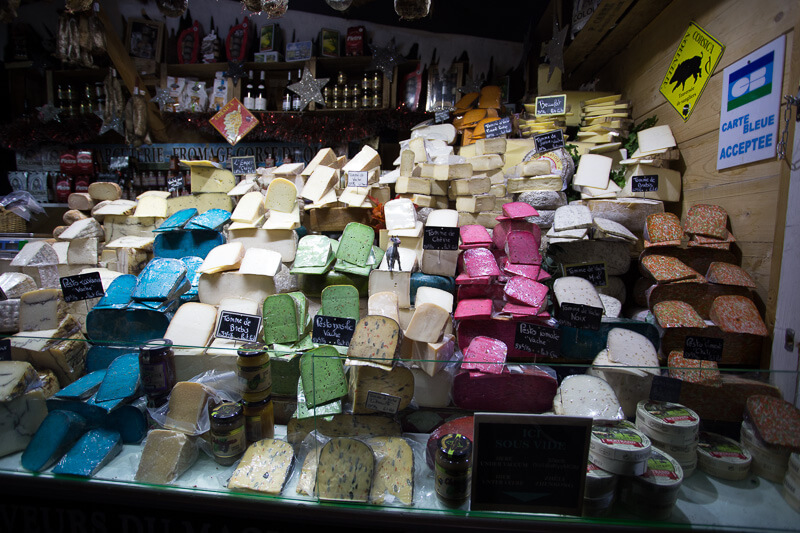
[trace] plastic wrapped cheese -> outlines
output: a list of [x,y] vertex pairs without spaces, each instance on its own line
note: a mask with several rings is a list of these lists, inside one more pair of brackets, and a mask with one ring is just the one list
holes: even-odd
[[614,391],[608,383],[600,378],[587,375],[573,375],[564,378],[557,391],[553,400],[553,410],[556,414],[571,416],[587,416],[599,420],[619,420],[625,418],[622,409]]

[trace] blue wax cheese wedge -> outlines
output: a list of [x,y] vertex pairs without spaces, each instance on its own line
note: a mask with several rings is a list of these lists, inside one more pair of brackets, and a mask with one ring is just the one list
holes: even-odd
[[336,501],[367,502],[370,496],[375,466],[375,462],[372,450],[366,443],[350,438],[339,437],[331,439],[322,449],[317,470],[317,490],[320,500]]
[[40,472],[49,468],[58,462],[88,429],[88,424],[85,418],[75,412],[63,410],[56,410],[47,414],[22,455],[21,462],[24,469],[36,472]]
[[185,226],[187,222],[198,214],[198,210],[195,208],[187,208],[178,211],[167,219],[157,228],[153,232],[163,232],[179,230]]
[[175,292],[186,279],[187,268],[184,263],[176,259],[154,258],[145,268],[139,276],[132,296],[133,300],[149,300],[162,301],[170,299],[175,296]]
[[356,222],[351,222],[346,225],[339,242],[339,244],[336,254],[337,259],[343,260],[359,266],[366,266],[369,255],[371,251],[375,237],[373,228]]
[[94,475],[120,453],[122,449],[122,440],[119,432],[98,428],[89,431],[82,436],[53,469],[53,473],[90,477]]
[[413,501],[414,483],[414,453],[410,446],[404,439],[396,437],[374,437],[367,440],[367,444],[372,448],[376,462],[370,500],[374,504],[390,503],[395,499],[405,505],[411,505]]
[[207,230],[220,231],[226,223],[230,220],[231,214],[229,211],[222,209],[209,209],[209,210],[191,219],[183,228],[187,230]]
[[[96,392],[106,375],[106,369],[91,372],[63,388],[53,396],[57,398],[65,400],[84,400],[90,397]],[[115,352],[115,359],[122,355]],[[90,351],[96,347],[92,347]]]
[[140,396],[139,392],[141,380],[140,375],[138,354],[132,354],[121,355],[111,363],[101,384],[94,398],[95,402],[105,402],[111,400],[125,400]]
[[276,495],[280,494],[292,470],[294,459],[294,451],[291,445],[284,441],[268,438],[256,442],[249,446],[232,476],[228,484],[229,489],[237,491],[253,491]]
[[359,320],[347,351],[347,363],[351,365],[360,365],[375,366],[379,368],[392,369],[396,353],[398,351],[400,327],[393,319],[381,316],[373,316],[369,315]]
[[203,258],[195,256],[189,256],[181,258],[181,260],[187,267],[187,280],[189,281],[191,289],[181,296],[182,302],[196,300],[198,296],[200,274],[199,269],[203,262]]
[[299,379],[297,385],[297,408],[292,417],[299,419],[325,417],[342,413],[342,402],[340,398],[324,403],[311,407],[307,404],[305,392],[303,388],[302,379]]
[[154,256],[163,258],[180,259],[189,256],[197,256],[204,259],[212,249],[225,243],[225,237],[220,231],[204,230],[194,230],[190,231],[176,230],[156,235],[153,246]]
[[174,482],[195,463],[198,457],[198,448],[195,439],[181,432],[159,429],[154,429],[148,433],[134,480],[142,482],[156,484],[168,484]]
[[0,457],[25,449],[47,414],[47,408],[42,389],[35,389],[9,401],[0,402]]
[[124,309],[130,304],[137,282],[137,277],[131,274],[125,274],[113,280],[106,289],[105,294],[93,308],[102,309],[106,308],[113,309]]
[[122,405],[110,412],[103,421],[102,426],[107,429],[119,432],[124,444],[136,444],[142,441],[147,432],[148,424],[143,402],[138,402],[134,404]]
[[300,373],[303,389],[306,393],[306,404],[311,408],[346,395],[348,391],[347,381],[345,377],[343,365],[338,353],[332,346],[321,346],[303,354],[300,361]]
[[[86,355],[86,371],[90,374],[94,372],[107,369],[108,365],[115,359],[121,355],[138,350],[138,346],[124,346],[126,347],[93,345],[89,349]],[[102,377],[96,378],[98,387],[101,380],[102,382]],[[96,387],[86,396],[88,397],[96,391]]]
[[353,285],[335,285],[324,288],[321,294],[321,308],[319,312],[320,315],[346,318],[352,318],[358,321],[359,315],[359,296],[358,291]]

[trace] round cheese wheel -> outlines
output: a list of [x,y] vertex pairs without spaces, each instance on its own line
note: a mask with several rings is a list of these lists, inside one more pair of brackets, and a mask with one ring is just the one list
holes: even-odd
[[736,441],[715,433],[700,432],[697,449],[698,465],[701,470],[712,476],[732,480],[738,480],[745,479],[749,473],[752,460],[752,456],[748,450]]
[[690,445],[696,441],[699,428],[699,416],[693,411],[679,404],[649,400],[642,400],[637,404],[636,417],[636,426],[654,439],[672,446],[681,446]]
[[589,454],[589,460],[604,470],[623,475],[642,475],[646,470],[646,463],[650,455],[651,443],[648,437],[637,429],[630,422],[624,421],[610,422],[593,424]]

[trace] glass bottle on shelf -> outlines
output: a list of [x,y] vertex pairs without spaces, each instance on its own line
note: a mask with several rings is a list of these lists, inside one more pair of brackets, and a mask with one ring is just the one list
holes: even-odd
[[95,85],[96,107],[95,109],[96,113],[100,114],[104,113],[106,101],[105,90],[103,82],[96,82]]
[[253,81],[253,71],[250,69],[247,83],[245,87],[245,93],[243,101],[244,106],[248,109],[255,109],[255,99]]
[[260,81],[257,90],[255,100],[255,109],[259,111],[266,111],[267,107],[266,102],[267,101],[265,71],[262,70],[260,73]]
[[292,84],[292,80],[291,71],[287,73],[287,85],[284,92],[282,103],[282,111],[291,111],[292,107],[292,91],[287,87]]
[[351,107],[351,99],[350,88],[346,85],[342,85],[342,103],[341,108],[346,109]]
[[350,90],[351,96],[352,108],[355,109],[361,107],[361,89],[358,83],[352,85]]
[[62,85],[58,85],[57,92],[57,99],[55,105],[64,112],[66,108],[67,103],[66,101],[65,92]]
[[329,87],[325,87],[322,92],[325,105],[326,108],[332,108],[331,94],[331,90]]
[[[300,95],[294,92],[292,99],[292,111],[300,111],[301,102]],[[302,78],[302,71],[298,68],[298,74],[297,81],[299,82]]]
[[73,92],[71,84],[68,83],[65,96],[66,102],[65,115],[71,117],[76,115],[75,101]]

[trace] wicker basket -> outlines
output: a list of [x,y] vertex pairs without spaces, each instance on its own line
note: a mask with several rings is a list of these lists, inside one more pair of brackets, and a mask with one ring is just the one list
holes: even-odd
[[26,232],[26,221],[18,215],[1,207],[0,208],[0,233],[22,233]]

